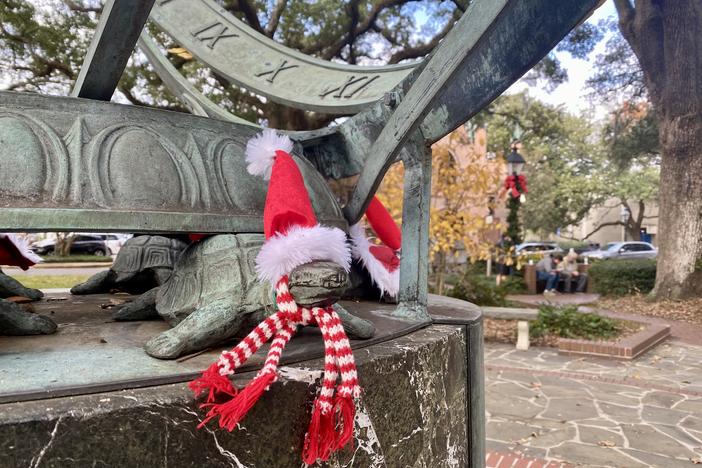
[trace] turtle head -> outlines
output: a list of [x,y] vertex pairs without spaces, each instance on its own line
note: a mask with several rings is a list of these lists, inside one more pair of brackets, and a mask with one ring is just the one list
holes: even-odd
[[323,261],[315,261],[297,267],[289,274],[289,289],[298,304],[308,307],[329,305],[338,301],[346,290],[348,286],[348,274],[342,267],[335,263]]

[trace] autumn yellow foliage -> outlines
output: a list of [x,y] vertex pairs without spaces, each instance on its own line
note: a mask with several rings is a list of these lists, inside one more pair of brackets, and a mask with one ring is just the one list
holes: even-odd
[[[494,254],[494,246],[504,228],[503,224],[494,221],[489,223],[491,196],[494,204],[504,176],[504,164],[500,157],[491,160],[486,157],[486,136],[484,130],[478,129],[472,139],[463,126],[432,145],[432,197],[430,213],[430,255],[436,269],[443,272],[449,262],[466,257],[472,261],[485,260]],[[401,223],[403,184],[403,166],[398,163],[389,170],[380,188],[378,196],[397,221]]]

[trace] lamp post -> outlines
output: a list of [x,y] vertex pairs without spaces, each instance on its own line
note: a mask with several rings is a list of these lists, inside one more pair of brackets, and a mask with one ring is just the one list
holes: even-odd
[[508,207],[509,213],[507,217],[508,228],[506,233],[508,238],[507,241],[508,245],[516,245],[522,242],[521,235],[521,228],[519,218],[519,210],[520,206],[526,199],[525,195],[527,191],[526,177],[522,174],[526,161],[522,155],[517,152],[519,141],[514,141],[511,146],[511,152],[506,158],[508,174],[505,180],[504,187],[507,191],[508,197]]

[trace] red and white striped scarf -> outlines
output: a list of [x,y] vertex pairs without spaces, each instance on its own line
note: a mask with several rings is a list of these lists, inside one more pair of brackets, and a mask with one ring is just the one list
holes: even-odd
[[[209,409],[199,428],[218,416],[220,428],[232,431],[261,396],[278,377],[277,370],[283,349],[295,333],[298,325],[317,325],[321,329],[325,350],[325,363],[323,383],[314,403],[312,415],[303,450],[303,462],[310,465],[318,460],[326,461],[332,453],[345,447],[353,435],[355,412],[354,399],[359,397],[361,392],[352,350],[340,319],[332,306],[307,308],[298,306],[288,289],[288,276],[283,276],[276,285],[276,300],[278,311],[264,320],[235,347],[231,350],[222,352],[221,357],[189,385],[197,396],[207,392],[206,402],[201,407]],[[264,366],[247,386],[241,390],[237,390],[227,376],[232,375],[251,355],[272,338]]]

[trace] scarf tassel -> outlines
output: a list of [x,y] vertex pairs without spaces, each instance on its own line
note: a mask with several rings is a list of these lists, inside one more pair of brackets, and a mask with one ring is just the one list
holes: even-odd
[[355,411],[355,405],[353,399],[349,396],[341,396],[337,395],[334,404],[335,411],[338,410],[339,419],[338,424],[338,429],[335,447],[335,450],[342,450],[352,439],[354,429]]
[[205,370],[201,376],[188,384],[189,388],[194,392],[196,397],[206,392],[208,393],[206,400],[207,403],[213,403],[219,397],[226,395],[231,398],[237,395],[238,391],[233,385],[229,378],[220,374],[218,365],[215,363]]
[[276,373],[268,372],[258,376],[232,398],[227,401],[219,403],[207,403],[200,406],[203,408],[209,408],[208,412],[198,428],[205,426],[212,419],[219,417],[219,427],[225,429],[230,432],[234,430],[238,424],[261,397],[268,388],[277,378]]
[[313,464],[318,461],[327,461],[336,449],[337,435],[335,431],[335,422],[334,411],[328,410],[324,412],[315,400],[314,408],[306,436],[302,454],[303,462],[309,465]]

